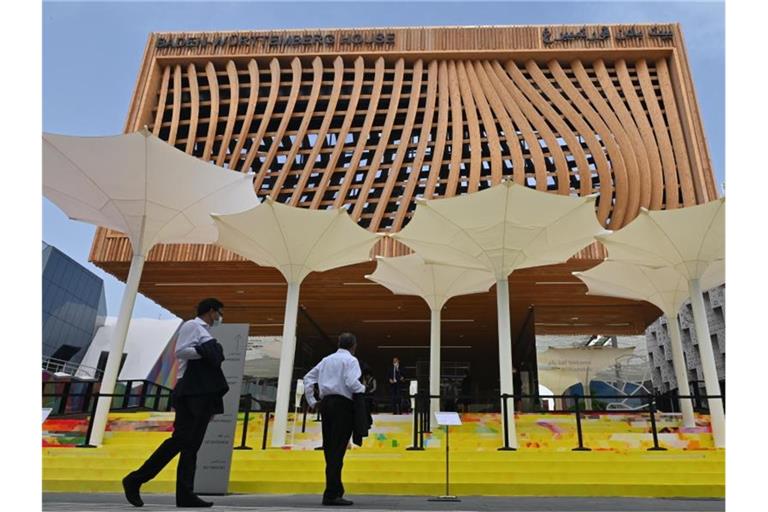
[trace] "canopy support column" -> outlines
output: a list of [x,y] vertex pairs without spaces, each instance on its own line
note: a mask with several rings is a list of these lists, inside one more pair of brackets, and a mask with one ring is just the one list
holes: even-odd
[[[131,263],[127,281],[124,290],[120,309],[105,369],[99,391],[100,393],[113,394],[120,368],[120,364],[130,323],[145,260],[145,256],[141,254],[134,254]],[[90,445],[98,446],[102,444],[105,429],[112,400],[111,396],[98,398],[97,406],[94,414],[93,427],[90,440],[86,440]]]
[[287,296],[283,326],[282,343],[279,367],[277,393],[275,409],[275,417],[272,435],[271,447],[281,447],[285,445],[290,395],[290,389],[292,384],[296,342],[296,329],[299,299],[300,283],[288,282]]
[[[499,348],[500,390],[502,394],[513,395],[512,362],[512,351],[508,281],[505,275],[504,277],[497,279],[497,304]],[[517,443],[514,410],[514,399],[510,398],[507,402],[507,413],[505,418],[503,400],[501,404],[502,418],[502,429],[506,421],[509,437],[509,447],[517,449]]]
[[[676,378],[678,389],[678,394],[682,396],[690,395],[690,388],[687,376],[687,368],[682,345],[680,332],[677,315],[668,315],[666,317],[671,342],[673,361],[673,366]],[[679,404],[682,414],[683,426],[687,428],[695,427],[695,421],[693,407],[691,398],[679,398]]]
[[[696,335],[698,342],[707,395],[711,397],[721,395],[713,351],[700,282],[698,279],[689,279],[689,286],[690,297],[693,313]],[[725,448],[725,417],[722,400],[718,398],[708,398],[708,403],[715,448]]]
[[[430,341],[430,378],[429,391],[430,395],[438,395],[440,392],[441,370],[441,310],[438,308],[431,308]],[[440,411],[440,399],[432,398],[430,401],[430,424],[435,424],[435,412]]]

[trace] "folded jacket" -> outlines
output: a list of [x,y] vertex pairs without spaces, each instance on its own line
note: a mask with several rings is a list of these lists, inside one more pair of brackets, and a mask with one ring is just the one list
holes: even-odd
[[353,433],[352,440],[355,445],[362,446],[362,438],[368,436],[369,430],[373,423],[367,401],[364,393],[355,393],[353,396]]
[[223,347],[219,344],[215,338],[213,338],[203,343],[195,346],[194,347],[196,351],[206,363],[218,368],[225,359],[223,352]]

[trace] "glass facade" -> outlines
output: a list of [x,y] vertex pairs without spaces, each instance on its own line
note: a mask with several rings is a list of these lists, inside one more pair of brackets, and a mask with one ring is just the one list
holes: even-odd
[[106,316],[106,305],[103,280],[54,247],[43,242],[42,256],[43,268],[42,283],[43,287],[42,294],[43,359],[52,358],[77,364],[82,360],[98,327],[103,324]]

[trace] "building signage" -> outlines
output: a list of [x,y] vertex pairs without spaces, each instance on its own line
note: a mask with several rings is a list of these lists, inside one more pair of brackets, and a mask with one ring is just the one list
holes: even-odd
[[[596,42],[610,40],[612,35],[608,26],[602,26],[590,29],[583,25],[579,30],[561,30],[556,32],[554,29],[548,27],[543,30],[542,35],[542,41],[545,46],[556,43],[569,43],[577,41]],[[627,28],[615,29],[613,35],[613,41],[619,41],[634,40],[641,41],[646,38],[667,41],[673,40],[673,33],[672,28],[668,26],[662,27],[658,26],[654,26],[649,29],[646,27],[638,28],[633,26]]]
[[332,46],[336,44],[360,46],[391,45],[395,44],[395,34],[391,32],[381,32],[369,33],[351,32],[338,34],[332,33],[283,34],[249,34],[237,33],[226,35],[210,36],[212,35],[198,36],[158,37],[155,44],[156,49],[177,48],[210,48],[252,46],[256,44],[261,44],[271,48],[278,47],[296,47],[320,45],[325,46]]

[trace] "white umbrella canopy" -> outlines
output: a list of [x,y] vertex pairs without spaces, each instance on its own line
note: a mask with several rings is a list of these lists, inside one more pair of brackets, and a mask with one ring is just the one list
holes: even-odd
[[[707,282],[717,284],[724,272],[725,248],[725,197],[701,205],[674,210],[652,211],[642,210],[639,216],[624,228],[611,234],[596,236],[607,248],[610,261],[626,263],[658,269],[667,268],[679,274],[687,283],[691,303],[707,393],[709,397],[721,396],[702,293],[703,287]],[[709,398],[708,402],[715,447],[725,447],[725,418],[722,399]],[[679,361],[682,357],[682,350],[679,340],[673,340],[673,346],[680,345],[673,353]],[[670,333],[673,337],[677,328],[677,318],[668,323],[672,326]]]
[[282,273],[288,284],[279,371],[272,446],[280,447],[285,445],[288,412],[296,342],[295,338],[300,284],[307,275],[314,271],[323,271],[369,260],[372,247],[381,237],[355,224],[344,209],[312,210],[284,205],[267,198],[263,203],[246,211],[228,215],[212,214],[219,233],[217,244],[241,255],[260,265],[275,267]]
[[[412,219],[405,228],[390,236],[410,247],[424,258],[435,262],[490,271],[496,280],[499,341],[500,392],[509,396],[513,395],[511,333],[510,329],[508,275],[517,269],[565,262],[579,250],[593,242],[595,235],[606,232],[598,221],[595,212],[596,196],[577,197],[565,196],[537,191],[510,181],[504,181],[498,185],[476,193],[443,199],[419,201]],[[509,434],[510,448],[517,448],[513,403],[507,402],[504,424]]]
[[443,199],[418,201],[414,216],[406,227],[391,237],[409,246],[426,259],[437,262],[491,271],[497,278],[506,277],[516,269],[560,263],[572,257],[574,253],[593,242],[595,235],[606,232],[599,223],[595,214],[595,203],[597,196],[573,197],[540,192],[506,180],[498,185],[479,192]]
[[[109,394],[113,391],[146,255],[155,243],[207,243],[216,240],[216,229],[208,214],[212,211],[233,212],[259,204],[253,189],[252,176],[234,172],[203,162],[176,149],[143,129],[139,132],[105,137],[82,137],[43,133],[43,194],[71,218],[125,232],[131,241],[133,255],[112,343],[100,389],[101,393]],[[98,400],[90,443],[96,445],[101,444],[111,401],[108,396]]]
[[[588,294],[646,301],[656,305],[665,315],[675,317],[683,304],[690,296],[688,281],[684,276],[672,268],[668,267],[655,268],[629,263],[607,260],[591,269],[572,273],[588,286]],[[701,278],[702,289],[709,289],[724,283],[724,259],[712,264]]]
[[669,267],[674,269],[687,279],[701,279],[712,264],[725,261],[725,198],[720,198],[704,204],[680,209],[652,211],[641,209],[639,216],[620,230],[596,236],[608,248],[609,260],[654,267]]
[[370,280],[376,282],[387,288],[395,294],[418,296],[425,300],[431,309],[440,310],[449,299],[456,296],[484,292],[488,291],[495,281],[494,275],[487,271],[436,263],[424,259],[418,254],[390,258],[376,257],[377,266],[373,274],[364,276]]
[[[427,303],[431,311],[430,348],[430,395],[437,395],[440,391],[440,343],[441,309],[449,299],[456,296],[484,292],[488,291],[495,281],[494,275],[487,271],[452,266],[426,261],[416,253],[405,256],[390,258],[377,257],[377,266],[373,274],[364,276],[368,279],[380,284],[396,294],[419,296]],[[432,415],[439,410],[439,399],[430,399]]]
[[130,238],[134,253],[146,254],[155,243],[213,243],[217,238],[216,228],[209,215],[211,211],[234,212],[259,204],[252,185],[252,175],[230,172],[180,151],[143,129],[139,132],[107,137],[81,137],[53,134],[43,134],[43,194],[73,219],[121,231]]
[[312,210],[284,205],[267,197],[261,205],[235,214],[220,215],[214,212],[211,216],[217,225],[219,236],[217,244],[232,250],[258,264],[277,268],[289,283],[299,283],[312,271],[323,271],[368,260],[372,246],[381,237],[360,227],[352,220],[344,209]]
[[[679,394],[684,396],[690,394],[685,360],[677,317],[680,308],[690,295],[688,281],[682,274],[670,267],[647,267],[634,264],[611,261],[606,261],[589,270],[572,273],[588,286],[588,294],[623,298],[647,301],[657,306],[666,316],[673,354],[673,366],[675,371]],[[700,282],[705,290],[724,283],[724,260],[720,260],[710,266]],[[695,426],[695,418],[691,399],[681,399],[679,401],[685,428]]]

